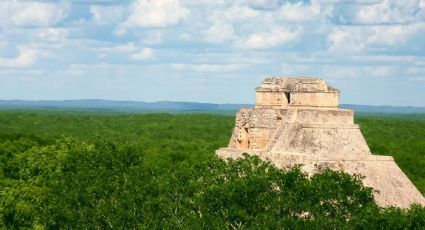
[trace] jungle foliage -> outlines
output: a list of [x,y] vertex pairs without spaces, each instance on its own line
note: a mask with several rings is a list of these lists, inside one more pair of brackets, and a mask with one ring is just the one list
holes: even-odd
[[[374,203],[371,189],[363,186],[359,177],[327,170],[309,177],[296,168],[286,171],[282,171],[256,157],[250,157],[226,162],[214,156],[214,150],[227,144],[235,118],[228,116],[197,114],[147,114],[143,115],[129,114],[49,113],[25,111],[0,112],[0,228],[93,229],[244,229],[305,229],[423,229],[425,225],[425,208],[413,205],[410,209],[380,208]],[[403,169],[423,192],[425,188],[420,186],[425,175],[419,168],[423,166],[424,142],[418,139],[424,136],[425,122],[422,118],[399,118],[362,116],[357,119],[373,152],[394,156]],[[408,136],[402,141],[397,139],[398,135]],[[409,147],[403,152],[397,152],[404,148],[400,144]],[[417,158],[409,165],[410,156]]]

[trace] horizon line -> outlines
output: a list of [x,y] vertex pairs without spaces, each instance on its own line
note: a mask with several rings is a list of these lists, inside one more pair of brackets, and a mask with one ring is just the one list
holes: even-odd
[[[24,99],[1,99],[0,97],[0,102],[3,101],[11,101],[34,102],[55,102],[78,101],[100,101],[119,102],[123,102],[144,103],[148,103],[150,104],[166,102],[177,103],[188,103],[201,104],[224,105],[255,105],[255,103],[233,103],[229,102],[223,103],[210,102],[184,101],[161,100],[155,101],[150,101],[128,100],[105,99],[94,98],[82,99],[30,99],[32,100]],[[420,108],[424,108],[425,110],[425,106],[402,105],[373,105],[367,104],[345,103],[339,103],[339,105],[350,105],[361,106],[384,107],[401,107]]]

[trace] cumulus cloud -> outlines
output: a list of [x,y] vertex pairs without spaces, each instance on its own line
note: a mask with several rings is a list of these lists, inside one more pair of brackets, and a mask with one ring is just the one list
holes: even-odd
[[35,26],[41,27],[52,26],[57,24],[67,17],[67,13],[68,7],[64,4],[56,4],[43,2],[17,1],[0,1],[0,22],[5,25],[10,24],[16,26]]
[[[227,42],[233,40],[237,35],[235,30],[234,25],[239,26],[243,24],[247,23],[253,20],[262,14],[260,12],[249,7],[236,4],[234,5],[227,6],[224,8],[219,8],[211,11],[211,12],[207,18],[207,22],[209,22],[205,24],[209,27],[202,29],[201,33],[203,36],[203,40],[209,43],[218,43]],[[187,34],[181,39],[187,40],[187,38],[192,36]]]
[[125,13],[125,7],[121,6],[105,6],[93,5],[90,7],[90,11],[93,16],[93,19],[96,23],[101,24],[112,24],[121,22],[123,20]]
[[262,9],[272,9],[277,8],[280,4],[281,1],[277,0],[242,0],[241,2],[250,6],[251,7]]
[[284,4],[283,4],[280,9],[275,16],[279,20],[294,22],[303,22],[310,21],[314,20],[323,15],[324,12],[322,12],[320,5],[314,2],[309,4],[307,4],[302,2],[292,3],[288,2]]
[[290,43],[297,39],[301,34],[301,29],[290,29],[282,27],[273,27],[270,31],[250,34],[247,38],[244,39],[237,45],[242,48],[265,49],[273,47]]
[[335,65],[325,64],[321,65],[320,71],[317,70],[317,66],[304,64],[294,63],[290,64],[286,63],[282,65],[281,70],[283,74],[293,76],[301,76],[322,75],[326,77],[337,79],[358,78],[365,77],[369,77],[384,78],[393,77],[406,74],[409,68],[403,66],[399,66],[391,64],[382,64],[370,66],[360,65]]
[[127,44],[112,45],[108,44],[107,46],[101,47],[96,49],[96,51],[105,52],[109,52],[128,53],[133,53],[138,51],[140,49],[133,43],[125,43]]
[[228,5],[230,1],[226,0],[217,0],[213,1],[209,0],[181,0],[182,4],[182,5],[190,7],[218,7]]
[[329,51],[336,53],[357,53],[361,52],[364,48],[365,44],[364,46],[363,40],[353,33],[358,31],[351,31],[351,28],[335,28],[328,36],[329,47]]
[[138,0],[132,5],[130,10],[131,12],[130,16],[127,19],[120,27],[117,34],[123,34],[129,28],[160,28],[164,27],[177,25],[181,21],[189,16],[190,10],[184,7],[180,4],[179,0],[157,0],[153,1],[147,0]]
[[23,47],[19,47],[19,54],[17,57],[13,58],[0,58],[0,67],[7,68],[24,68],[30,66],[35,63],[38,54],[38,50]]
[[233,37],[234,33],[234,29],[232,25],[228,22],[221,21],[217,21],[209,28],[205,31],[204,32],[204,38],[207,42],[214,43],[220,43],[231,40]]
[[181,33],[179,36],[180,39],[184,41],[187,41],[191,39],[192,38],[190,34],[186,33]]
[[370,76],[379,77],[387,77],[396,74],[397,70],[397,68],[393,66],[376,66],[372,67],[368,67],[364,70],[369,73]]
[[310,73],[314,72],[314,70],[311,65],[303,64],[285,63],[283,63],[281,67],[281,71],[284,76],[304,76],[313,75]]
[[367,43],[375,45],[400,46],[406,45],[410,39],[416,35],[420,36],[421,34],[425,33],[425,23],[417,23],[419,24],[399,25],[394,25],[374,26],[370,28],[371,32],[367,39]]
[[[301,37],[303,30],[306,29],[310,31],[321,29],[314,25],[326,19],[332,11],[332,7],[326,5],[322,6],[314,0],[310,3],[296,2],[289,2],[281,3],[277,1],[238,1],[231,5],[213,10],[208,19],[213,24],[207,30],[203,30],[204,40],[211,43],[229,42],[236,39],[238,41],[233,44],[240,48],[266,49],[289,43]],[[269,6],[274,6],[274,8],[269,8]]]
[[171,65],[173,69],[183,71],[205,72],[232,72],[237,71],[244,67],[244,65],[240,64],[187,64],[175,63]]
[[219,19],[225,18],[231,21],[235,21],[242,20],[251,19],[261,15],[261,11],[255,10],[247,6],[242,6],[236,5],[228,8],[224,11],[217,12],[214,16]]
[[150,48],[143,48],[142,50],[136,53],[133,53],[131,56],[132,59],[135,60],[139,61],[146,60],[150,59],[154,57],[154,53],[152,49]]
[[64,40],[68,37],[69,33],[68,29],[62,28],[52,28],[48,27],[50,28],[43,28],[39,30],[38,31],[36,35],[40,40],[49,42],[56,43]]
[[163,36],[161,32],[162,31],[151,31],[145,35],[142,39],[143,43],[149,45],[157,45],[162,43]]
[[384,0],[368,4],[363,4],[353,5],[349,8],[345,10],[345,14],[338,15],[347,23],[364,24],[403,24],[407,23],[418,22],[424,19],[425,14],[422,1],[418,0],[408,0],[400,1],[388,0]]
[[415,20],[415,11],[417,11],[419,2],[416,0],[393,1],[386,0],[381,3],[373,5],[367,6],[363,6],[356,14],[357,18],[360,22],[367,23],[403,23],[410,22]]
[[413,23],[415,24],[401,25],[379,25],[355,26],[346,26],[336,27],[329,33],[328,38],[329,50],[333,53],[366,53],[370,51],[377,51],[388,52],[410,46],[414,46],[414,39],[420,37],[425,31],[425,23]]

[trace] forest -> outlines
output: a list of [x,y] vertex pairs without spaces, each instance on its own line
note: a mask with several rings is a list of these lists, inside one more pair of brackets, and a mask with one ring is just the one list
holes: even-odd
[[[0,229],[332,229],[425,229],[425,208],[415,205],[408,209],[378,207],[373,199],[372,189],[362,185],[360,176],[325,170],[310,177],[296,167],[290,170],[283,171],[258,158],[246,155],[243,159],[224,161],[215,156],[215,150],[227,145],[234,125],[234,116],[223,114],[170,114],[166,113],[146,114],[26,110],[2,110],[0,114]],[[407,115],[359,114],[355,118],[373,154],[392,155],[399,166],[420,191],[425,195],[425,114]]]

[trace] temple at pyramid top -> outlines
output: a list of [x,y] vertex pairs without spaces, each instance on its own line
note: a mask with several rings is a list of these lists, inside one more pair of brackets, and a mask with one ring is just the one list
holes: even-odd
[[256,108],[276,108],[299,107],[314,107],[337,108],[339,104],[339,90],[336,89],[330,86],[324,81],[319,78],[309,78],[307,77],[293,78],[273,77],[271,78],[266,78],[261,85],[262,86],[256,88]]

